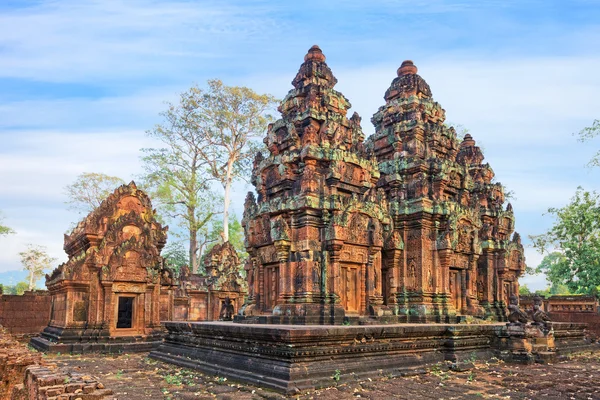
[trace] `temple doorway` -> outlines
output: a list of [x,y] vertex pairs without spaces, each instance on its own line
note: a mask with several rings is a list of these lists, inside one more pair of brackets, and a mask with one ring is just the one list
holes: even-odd
[[267,310],[271,310],[276,306],[279,295],[279,269],[278,265],[266,267],[264,271],[265,307]]
[[132,328],[133,324],[133,309],[134,297],[119,297],[118,306],[117,323],[116,328],[121,329],[125,329]]
[[449,289],[451,302],[455,309],[456,309],[459,313],[462,307],[461,284],[461,274],[459,270],[455,270],[451,269],[449,276]]
[[340,297],[341,303],[347,313],[357,313],[359,310],[359,302],[360,298],[359,289],[360,291],[358,266],[341,266]]

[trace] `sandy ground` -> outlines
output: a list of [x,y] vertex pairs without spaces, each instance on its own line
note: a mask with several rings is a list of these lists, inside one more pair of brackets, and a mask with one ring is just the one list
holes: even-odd
[[[338,400],[359,398],[376,399],[577,399],[600,399],[600,351],[577,354],[554,364],[525,366],[495,362],[475,362],[472,370],[460,372],[449,371],[445,365],[436,365],[423,374],[407,377],[386,377],[358,382],[339,384],[333,375],[330,388],[308,391],[289,397],[301,399],[325,399]],[[45,355],[48,360],[98,377],[103,384],[114,391],[114,398],[119,400],[160,399],[285,399],[285,396],[253,386],[230,381],[222,377],[209,375],[149,359],[146,354],[125,354],[116,356],[90,355]]]

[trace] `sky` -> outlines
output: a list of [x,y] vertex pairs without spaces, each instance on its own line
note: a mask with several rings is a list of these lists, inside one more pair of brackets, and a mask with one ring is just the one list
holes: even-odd
[[[600,170],[584,166],[600,147],[600,139],[580,144],[574,134],[600,117],[600,0],[424,1],[415,0],[279,1],[68,0],[58,1],[0,0],[0,207],[5,223],[18,233],[0,239],[0,272],[20,269],[18,253],[29,243],[44,245],[59,262],[66,261],[62,234],[82,216],[66,209],[64,188],[83,172],[95,172],[118,176],[128,181],[142,174],[139,148],[156,146],[144,133],[161,121],[160,112],[193,84],[203,85],[208,79],[218,78],[228,85],[242,85],[283,99],[309,47],[318,43],[339,82],[336,88],[344,94],[363,118],[363,130],[369,135],[375,130],[370,122],[403,59],[412,59],[419,68],[419,74],[430,84],[435,99],[445,108],[448,122],[466,127],[483,150],[499,181],[515,194],[516,228],[525,240],[527,265],[535,267],[543,257],[529,246],[528,236],[542,233],[553,224],[547,208],[565,206],[579,185],[588,190],[600,190]],[[252,187],[239,182],[232,197],[232,209],[241,216],[245,194]],[[520,279],[533,290],[546,287],[544,276],[530,276]]]

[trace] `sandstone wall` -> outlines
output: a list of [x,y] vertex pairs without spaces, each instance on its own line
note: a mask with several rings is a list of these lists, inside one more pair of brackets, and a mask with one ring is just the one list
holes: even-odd
[[549,314],[551,320],[557,322],[582,323],[586,323],[588,332],[593,336],[600,337],[600,314],[595,313],[591,313],[581,312],[580,313],[574,312],[564,313],[552,312]]
[[34,291],[28,292],[21,296],[13,295],[4,295],[0,294],[0,326],[4,327],[9,333],[17,335],[28,334],[38,334],[47,326],[50,320],[51,306],[51,298],[46,291]]
[[112,394],[111,390],[107,389],[94,377],[69,371],[64,368],[59,368],[55,365],[45,362],[40,353],[29,350],[24,344],[20,343],[4,330],[0,329],[0,399],[21,400],[99,400],[106,399]]

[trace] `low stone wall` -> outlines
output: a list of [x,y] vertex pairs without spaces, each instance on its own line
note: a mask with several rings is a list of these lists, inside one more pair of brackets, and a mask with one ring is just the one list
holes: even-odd
[[552,321],[570,323],[583,323],[587,324],[587,331],[593,336],[600,339],[600,315],[595,313],[583,312],[578,313],[576,312],[561,313],[559,312],[552,312],[549,314]]
[[40,353],[31,351],[24,345],[20,343],[4,330],[0,330],[0,399],[23,400],[95,400],[107,399],[112,394],[111,390],[105,388],[96,378],[79,373],[75,373],[45,362]]
[[2,326],[10,333],[14,335],[30,335],[40,333],[48,324],[50,320],[51,304],[51,298],[46,291],[29,291],[20,296],[16,295],[6,295],[0,294],[0,326]]

